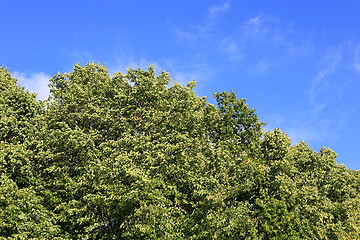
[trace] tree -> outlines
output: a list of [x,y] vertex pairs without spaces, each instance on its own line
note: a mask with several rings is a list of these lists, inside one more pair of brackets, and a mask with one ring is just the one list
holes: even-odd
[[37,121],[42,112],[42,104],[36,101],[36,95],[25,91],[24,88],[17,85],[17,80],[11,77],[6,68],[2,67],[0,70],[0,237],[6,237],[19,239],[38,238],[52,238],[57,236],[58,227],[55,224],[54,217],[51,211],[47,211],[42,204],[41,197],[38,197],[35,190],[39,183],[38,173],[36,163],[37,142],[35,140],[37,133]]
[[43,102],[36,101],[35,96],[17,85],[16,80],[2,67],[0,74],[0,238],[79,239],[331,239],[359,239],[360,213],[360,177],[358,172],[349,170],[336,163],[336,154],[326,147],[316,152],[303,142],[291,147],[289,137],[278,129],[264,133],[254,109],[249,108],[245,99],[237,99],[234,92],[216,93],[217,107],[208,103],[206,97],[198,97],[194,92],[195,82],[189,82],[186,86],[176,83],[170,86],[170,73],[163,72],[157,77],[151,65],[147,71],[128,69],[126,74],[118,73],[110,77],[105,66],[89,63],[85,66],[75,65],[73,72],[55,75],[50,81],[51,94],[48,100]]

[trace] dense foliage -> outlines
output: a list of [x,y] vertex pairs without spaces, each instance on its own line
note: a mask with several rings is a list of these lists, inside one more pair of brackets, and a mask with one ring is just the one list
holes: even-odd
[[50,81],[51,93],[48,101],[36,101],[36,95],[25,91],[5,68],[0,68],[0,239],[360,239],[360,173],[336,164],[336,154],[328,148],[322,148],[319,152],[313,151],[304,141],[292,147],[289,137],[278,129],[264,133],[254,110],[249,108],[244,99],[237,99],[234,92],[215,93],[217,107],[194,94],[195,81],[183,86],[176,83],[170,85],[170,75],[164,72],[156,77],[152,66],[146,71],[128,69],[127,74],[117,73],[111,78],[103,65],[88,64],[83,67],[76,65],[72,73],[55,75]]

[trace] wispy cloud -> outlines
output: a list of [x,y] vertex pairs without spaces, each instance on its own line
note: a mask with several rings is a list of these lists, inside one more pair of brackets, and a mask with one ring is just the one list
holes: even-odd
[[194,55],[192,59],[188,59],[185,61],[180,61],[177,59],[172,59],[167,61],[166,64],[168,70],[171,74],[171,80],[184,85],[193,80],[196,80],[198,86],[194,89],[197,94],[201,95],[201,89],[206,86],[206,82],[211,78],[214,73],[214,69],[209,65],[207,59],[199,55]]
[[229,56],[230,60],[241,61],[244,57],[242,53],[239,45],[234,39],[230,38],[226,38],[226,39],[221,40],[219,48]]
[[279,37],[280,26],[280,22],[277,18],[261,14],[256,17],[251,18],[245,21],[242,26],[243,32],[243,34],[247,37],[255,38],[258,40],[263,41],[266,36],[266,40],[273,39],[271,38],[278,39]]
[[328,48],[322,57],[318,57],[320,63],[313,63],[319,65],[319,70],[315,73],[315,77],[310,83],[307,94],[308,98],[309,108],[304,112],[298,112],[295,117],[294,114],[281,118],[285,121],[281,122],[282,128],[286,130],[294,143],[304,140],[307,142],[318,143],[335,139],[339,137],[338,133],[353,113],[354,109],[350,109],[346,104],[341,101],[342,97],[353,83],[359,78],[356,67],[354,70],[354,59],[356,60],[355,51],[353,45],[349,42],[345,41],[339,45]]
[[115,73],[119,72],[126,74],[128,68],[135,69],[139,68],[145,71],[151,65],[153,65],[156,75],[160,75],[162,71],[170,72],[172,82],[176,82],[185,85],[189,82],[193,80],[197,80],[197,86],[194,90],[197,94],[201,94],[201,88],[205,85],[207,80],[210,79],[214,71],[207,63],[207,60],[199,56],[195,55],[190,59],[183,60],[175,59],[158,59],[152,60],[144,57],[138,58],[130,55],[120,54],[114,58],[114,60],[108,63],[106,66],[109,70],[109,73],[111,76]]
[[[284,26],[280,20],[272,15],[260,14],[254,17],[246,19],[244,21],[236,23],[228,34],[220,31],[216,26],[221,17],[225,17],[225,13],[232,9],[228,1],[222,4],[209,7],[205,18],[198,24],[191,23],[187,28],[182,28],[170,23],[171,27],[175,33],[179,40],[194,44],[209,45],[209,51],[219,51],[226,54],[229,60],[237,63],[250,57],[251,59],[256,60],[254,72],[263,74],[278,62],[283,62],[285,57],[307,54],[314,50],[310,39],[303,40],[303,38],[298,38],[298,34],[290,24]],[[249,49],[254,49],[254,47],[258,49],[261,48],[265,51],[257,51],[257,56],[253,56]],[[272,64],[267,63],[272,62]]]
[[199,79],[199,77],[198,73],[194,72],[177,72],[171,75],[173,76],[172,79],[173,81],[179,83],[183,85],[185,85],[189,82],[193,80],[195,80]]
[[339,48],[336,48],[329,52],[325,58],[326,66],[325,66],[318,72],[316,77],[312,82],[308,92],[309,96],[309,101],[313,106],[316,111],[316,112],[321,110],[327,105],[323,102],[319,103],[319,100],[315,100],[320,93],[329,88],[329,84],[330,84],[328,80],[329,76],[335,71],[339,64],[341,60],[342,56]]
[[174,31],[180,40],[184,40],[193,43],[199,39],[205,39],[209,38],[210,34],[216,24],[219,15],[224,13],[230,9],[230,5],[229,2],[225,2],[224,4],[220,5],[214,5],[210,7],[209,8],[203,21],[197,24],[190,25],[187,30],[185,30],[176,26],[172,23],[171,22],[169,23],[170,27],[174,29]]
[[354,78],[350,78],[349,80],[343,83],[337,88],[338,92],[337,91],[338,95],[337,93],[339,99],[342,98],[343,95],[348,88],[355,82]]
[[360,46],[359,46],[355,48],[354,51],[354,61],[353,66],[355,70],[359,73],[360,73]]
[[314,50],[314,46],[309,38],[303,39],[297,35],[302,35],[290,24],[284,25],[279,19],[275,17],[270,15],[261,14],[255,17],[247,19],[242,25],[242,33],[243,41],[248,42],[259,44],[270,48],[279,47],[282,54],[295,55],[303,55],[310,54]]
[[110,76],[112,76],[114,73],[121,72],[126,75],[127,69],[128,68],[133,69],[137,69],[139,68],[143,70],[147,70],[151,64],[153,66],[156,74],[160,74],[163,70],[168,71],[166,68],[165,64],[159,63],[159,62],[155,60],[151,60],[144,57],[138,58],[136,58],[130,55],[126,55],[122,54],[115,57],[114,60],[109,63],[108,63],[106,67],[108,68]]
[[264,60],[260,60],[256,65],[256,72],[260,75],[264,75],[268,70],[269,69],[271,68],[272,64],[271,65],[270,61]]
[[208,11],[208,19],[212,19],[214,18],[220,13],[227,11],[230,7],[230,6],[229,2],[225,2],[223,5],[219,5],[211,6]]
[[214,26],[216,25],[217,19],[219,16],[219,15],[224,13],[230,9],[230,4],[227,2],[222,5],[215,5],[210,7],[207,13],[207,19],[201,24],[200,24],[196,27],[198,30],[199,35],[204,38],[208,38],[209,37],[209,33],[213,30]]
[[217,44],[220,50],[227,54],[230,61],[237,62],[240,60],[248,61],[253,67],[253,73],[262,75],[278,65],[288,62],[286,59],[294,59],[305,56],[311,55],[314,51],[314,45],[309,37],[304,40],[301,33],[295,29],[291,24],[284,24],[277,18],[270,15],[260,14],[255,17],[248,18],[233,28],[237,29],[227,36],[224,36]]
[[279,127],[288,134],[292,141],[293,145],[303,140],[319,147],[325,142],[330,142],[340,137],[341,130],[353,115],[356,110],[354,107],[350,107],[346,101],[342,101],[342,98],[356,81],[360,78],[359,74],[358,63],[359,52],[355,44],[345,41],[335,46],[329,47],[325,50],[319,47],[317,49],[317,61],[313,63],[313,68],[318,69],[314,71],[314,78],[308,82],[308,87],[307,94],[309,107],[305,110],[280,114],[273,114],[265,117],[264,121],[270,123],[265,130],[272,130]]
[[34,92],[38,94],[37,97],[38,100],[43,100],[47,99],[50,93],[48,85],[49,84],[49,80],[51,76],[42,72],[38,73],[34,73],[29,75],[24,73],[21,73],[16,71],[12,73],[13,77],[17,78],[19,83],[31,92]]
[[192,43],[196,41],[198,36],[195,34],[191,32],[177,28],[178,27],[174,27],[176,35],[177,35],[180,40],[183,40],[188,42],[192,42]]
[[335,98],[340,99],[344,93],[359,77],[360,69],[358,69],[358,52],[351,42],[346,41],[338,45],[330,48],[329,48],[321,61],[323,66],[321,67],[316,76],[311,83],[308,93],[309,97],[309,103],[313,105],[314,109],[319,111],[326,107],[326,102],[331,101]]
[[264,131],[274,130],[274,128],[281,128],[283,132],[287,132],[293,146],[301,141],[310,142],[323,142],[326,140],[333,139],[337,137],[333,131],[328,131],[332,128],[340,127],[333,123],[333,121],[327,118],[316,116],[310,115],[309,112],[303,112],[295,115],[290,113],[286,116],[279,114],[273,114],[266,117],[265,121],[268,121],[268,125],[264,127]]
[[69,67],[73,68],[72,67],[76,64],[78,63],[82,64],[86,64],[88,62],[92,62],[96,61],[96,58],[92,55],[90,51],[85,50],[81,50],[78,48],[76,48],[69,51],[68,50],[68,54],[73,60],[73,61]]
[[303,140],[306,142],[323,142],[326,140],[333,139],[337,137],[334,133],[334,131],[330,131],[329,132],[330,128],[334,126],[333,121],[327,118],[318,118],[314,119],[309,119],[307,122],[301,123],[298,120],[291,124],[292,126],[288,127],[288,132],[289,136],[292,140],[292,144],[296,144]]

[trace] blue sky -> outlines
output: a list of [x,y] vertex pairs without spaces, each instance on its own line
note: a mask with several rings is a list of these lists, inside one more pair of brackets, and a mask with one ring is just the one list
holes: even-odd
[[56,1],[26,1],[2,0],[0,11],[0,65],[4,64],[18,81],[31,91],[39,93],[38,98],[45,99],[48,93],[47,84],[50,77],[59,72],[70,72],[77,62],[84,66],[87,61],[105,64],[111,75],[117,71],[125,72],[127,67],[147,69],[151,63],[159,74],[163,70],[170,72],[173,80],[184,84],[194,79],[198,82],[195,92],[200,96],[208,96],[209,103],[215,103],[212,93],[233,90],[239,98],[246,98],[249,106],[256,109],[260,120],[268,123],[264,130],[279,128],[290,135],[293,145],[304,139],[316,152],[324,145],[338,153],[337,161],[352,169],[360,170],[360,158],[358,152],[360,128],[359,92],[360,88],[360,1],[296,1],[290,0],[276,1],[205,0],[139,1]]

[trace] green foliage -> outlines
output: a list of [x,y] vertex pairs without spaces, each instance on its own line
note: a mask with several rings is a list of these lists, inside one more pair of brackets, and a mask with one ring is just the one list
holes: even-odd
[[42,203],[42,197],[38,196],[35,190],[39,182],[35,155],[37,151],[35,138],[37,135],[37,131],[36,127],[39,115],[43,112],[42,108],[42,104],[36,101],[36,95],[25,91],[24,88],[17,85],[17,80],[11,77],[6,68],[0,68],[0,238],[5,237],[9,239],[45,239],[57,237],[58,227],[55,223],[53,213],[46,210]]
[[0,177],[0,240],[3,237],[8,237],[8,239],[51,239],[55,237],[56,240],[61,238],[56,237],[59,231],[58,227],[54,223],[54,215],[51,211],[47,211],[41,204],[41,198],[37,196],[33,188],[24,188],[20,189],[17,187],[15,182],[10,179],[3,173]]
[[264,133],[261,130],[263,125],[244,99],[237,99],[234,92],[215,93],[217,107],[194,94],[195,81],[183,86],[177,83],[170,86],[170,73],[163,72],[157,77],[151,65],[147,71],[128,69],[126,74],[118,73],[111,77],[104,66],[89,63],[83,67],[76,65],[71,73],[57,74],[50,80],[51,94],[48,101],[38,102],[35,95],[26,91],[16,83],[4,67],[0,71],[0,239],[226,239],[358,239],[360,230],[360,174],[336,163],[336,153],[324,147],[317,153],[303,142],[291,147],[289,137],[278,129]]

